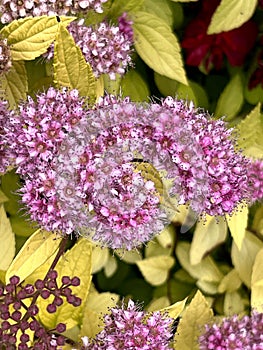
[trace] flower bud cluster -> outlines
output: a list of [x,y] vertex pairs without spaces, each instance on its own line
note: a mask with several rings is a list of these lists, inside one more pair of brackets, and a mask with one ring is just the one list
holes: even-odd
[[254,310],[250,316],[245,316],[241,318],[235,315],[228,318],[224,318],[220,324],[205,325],[205,333],[199,337],[199,344],[200,350],[208,350],[213,349],[227,350],[231,349],[240,350],[263,350],[263,335],[262,331],[263,327],[263,313],[259,313]]
[[[9,350],[17,349],[22,350],[32,349],[37,350],[43,350],[45,349],[56,350],[58,346],[64,345],[66,339],[62,334],[66,329],[65,323],[59,323],[54,329],[46,330],[37,317],[39,310],[36,301],[39,296],[46,300],[50,295],[54,297],[52,302],[47,307],[47,313],[54,313],[57,309],[66,299],[68,303],[74,306],[79,306],[81,303],[81,299],[73,294],[70,287],[79,285],[80,281],[78,277],[71,278],[67,276],[63,276],[61,280],[61,286],[58,288],[57,281],[58,273],[54,270],[51,270],[44,280],[39,279],[33,284],[27,284],[23,286],[18,276],[12,276],[9,283],[6,285],[0,284],[0,347]],[[33,347],[30,346],[32,332],[34,336],[34,343]]]

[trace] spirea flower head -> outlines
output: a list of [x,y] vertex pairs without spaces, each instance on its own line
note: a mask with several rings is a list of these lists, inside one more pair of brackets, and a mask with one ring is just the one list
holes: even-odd
[[[80,48],[87,62],[91,65],[94,74],[97,78],[102,74],[109,74],[111,79],[115,79],[115,75],[119,74],[123,75],[128,67],[132,64],[131,56],[133,40],[131,22],[127,21],[126,17],[122,17],[120,21],[120,27],[103,22],[94,27],[90,26],[88,27],[82,24],[82,21],[77,22],[73,22],[67,27],[73,37],[76,43]],[[43,56],[49,59],[52,59],[54,53],[53,46],[51,46],[47,53]]]
[[260,201],[263,199],[263,161],[261,160],[254,160],[253,162],[252,160],[248,168],[248,191],[250,192],[251,196],[251,202]]
[[94,108],[85,109],[76,92],[58,91],[52,88],[45,94],[39,95],[36,102],[32,100],[20,106],[20,116],[11,118],[13,125],[8,140],[12,140],[11,148],[17,155],[18,172],[24,177],[23,195],[22,200],[27,206],[33,220],[39,222],[45,229],[69,234],[73,231],[87,236],[100,244],[114,249],[118,248],[131,249],[150,240],[165,227],[171,216],[166,204],[166,198],[172,201],[173,215],[177,204],[189,204],[198,217],[206,213],[210,215],[219,215],[230,214],[241,201],[250,198],[247,183],[247,168],[250,161],[235,149],[235,142],[231,129],[227,129],[224,121],[214,121],[208,114],[194,108],[193,104],[189,104],[169,97],[159,103],[140,104],[132,102],[127,98],[123,100],[112,96],[101,98]]
[[138,310],[133,301],[129,300],[127,307],[124,305],[110,309],[110,313],[104,316],[104,328],[89,344],[87,337],[84,336],[82,350],[99,350],[118,349],[141,350],[163,350],[172,349],[169,343],[173,335],[172,332],[172,327],[173,319],[168,316],[167,314],[156,311],[151,313]]
[[[187,201],[191,198],[192,207],[199,210],[205,200],[206,186],[206,164],[203,160],[203,154],[199,145],[192,136],[192,128],[189,129],[180,115],[174,113],[173,109],[156,103],[148,104],[137,104],[126,100],[116,99],[108,96],[99,102],[94,109],[87,111],[87,119],[82,119],[63,142],[61,151],[54,160],[56,176],[54,177],[57,196],[61,206],[77,231],[90,237],[95,241],[114,249],[119,248],[131,249],[149,240],[163,229],[169,221],[169,214],[161,203],[165,196],[162,181],[160,186],[156,189],[156,182],[149,179],[149,172],[155,171],[153,179],[157,180],[156,173],[163,172],[163,178],[170,181],[169,196],[174,199],[174,203]],[[188,176],[183,177],[185,171]]]
[[121,33],[125,34],[129,39],[132,43],[133,41],[133,31],[132,27],[133,21],[131,21],[128,17],[127,13],[125,11],[118,19],[118,25]]
[[2,0],[0,5],[1,21],[3,24],[8,23],[16,19],[31,16],[54,15],[66,15],[71,14],[86,13],[90,10],[94,10],[95,12],[102,13],[103,11],[102,5],[109,0],[82,0],[78,1],[70,0],[61,0],[57,1],[51,0],[43,0],[39,1],[35,0],[27,0],[23,1],[19,0]]
[[199,337],[199,346],[200,350],[216,350],[229,350],[233,349],[238,350],[263,350],[263,314],[253,311],[251,316],[245,316],[241,318],[235,315],[229,318],[224,318],[221,324],[205,325],[205,333]]
[[12,158],[10,154],[10,150],[5,141],[4,142],[5,134],[4,127],[8,127],[6,126],[9,125],[10,121],[10,117],[11,113],[8,109],[8,102],[6,101],[0,100],[0,174],[5,173],[8,167],[13,165],[13,163]]
[[[241,152],[236,150],[236,140],[232,129],[227,129],[225,122],[221,120],[213,120],[208,114],[196,109],[181,102],[175,101],[169,97],[165,99],[164,104],[174,110],[174,113],[180,115],[186,124],[190,125],[195,142],[199,145],[202,150],[203,158],[206,164],[206,186],[208,186],[208,190],[202,206],[198,212],[203,211],[212,216],[231,214],[239,202],[243,200],[250,201],[250,192],[247,188],[248,173],[248,169],[250,165],[250,160],[244,156]],[[191,201],[191,197],[196,195],[192,192],[187,195],[185,199]],[[183,172],[182,178],[186,178],[186,183],[188,174]]]
[[79,97],[77,89],[70,91],[66,89],[56,90],[50,87],[47,92],[38,95],[35,102],[30,96],[26,102],[22,103],[18,106],[18,112],[14,111],[5,116],[5,120],[9,122],[4,126],[3,141],[5,147],[10,149],[13,159],[15,159],[18,173],[29,177],[37,171],[45,170],[56,153],[58,147],[66,135],[72,128],[84,115],[84,100]]
[[12,65],[11,58],[10,49],[7,42],[7,39],[1,39],[0,37],[0,75],[4,73],[8,72]]

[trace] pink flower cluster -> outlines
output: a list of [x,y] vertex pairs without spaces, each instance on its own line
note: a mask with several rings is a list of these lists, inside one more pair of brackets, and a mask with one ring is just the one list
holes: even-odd
[[124,248],[129,250],[151,239],[169,223],[169,214],[165,201],[169,197],[172,201],[176,211],[176,204],[189,204],[198,216],[231,214],[239,203],[244,200],[251,202],[262,197],[260,184],[252,180],[261,170],[261,163],[253,163],[235,149],[235,139],[231,129],[227,129],[223,121],[213,119],[207,114],[190,104],[168,97],[159,103],[139,104],[111,96],[104,97],[92,108],[88,107],[75,91],[51,89],[37,96],[36,101],[30,98],[19,106],[19,112],[7,111],[6,104],[2,101],[0,113],[0,122],[2,126],[0,150],[2,155],[1,166],[2,171],[13,164],[23,179],[22,200],[27,207],[32,219],[49,231],[58,231],[64,234],[76,233],[86,235],[102,245],[114,248]]
[[143,350],[149,350],[153,349],[158,350],[165,350],[172,349],[172,347],[169,343],[172,338],[172,327],[173,319],[166,314],[158,311],[150,313],[138,310],[133,301],[129,300],[127,307],[123,306],[110,309],[110,314],[104,315],[104,329],[97,335],[95,339],[90,342],[86,336],[82,338],[83,343],[82,350],[95,350],[118,349]]
[[[119,26],[114,25],[110,25],[106,22],[102,22],[95,27],[91,26],[88,27],[84,25],[82,20],[78,22],[73,22],[68,26],[68,30],[75,40],[77,46],[79,46],[86,60],[91,66],[91,67],[96,78],[103,74],[109,74],[110,79],[115,79],[115,75],[118,74],[123,75],[128,67],[132,65],[131,52],[132,54],[133,37],[132,22],[127,19],[126,12],[119,19]],[[54,45],[52,45],[44,56],[48,59],[53,58],[54,52]]]
[[54,15],[64,15],[81,13],[85,13],[90,10],[93,10],[98,13],[102,13],[103,11],[102,5],[109,0],[61,0],[57,1],[53,0],[43,0],[39,1],[35,0],[28,0],[24,1],[18,0],[2,0],[0,5],[1,21],[2,24],[9,23],[16,19],[31,16]]
[[247,316],[240,318],[236,315],[229,318],[224,318],[220,325],[216,324],[210,325],[205,325],[205,333],[199,337],[199,344],[200,350],[215,350],[213,349],[222,350],[228,350],[232,349],[239,350],[263,350],[263,314],[253,311],[251,317]]
[[258,201],[263,199],[263,164],[262,160],[255,160],[251,162],[251,163],[248,170],[248,185],[250,189],[251,197],[251,201],[253,202]]
[[[7,145],[5,141],[7,132],[7,131],[3,128],[7,126],[9,120],[12,113],[8,109],[8,105],[7,101],[4,101],[0,100],[0,174],[6,172],[9,166],[12,166],[12,160],[10,156],[9,145]],[[9,129],[8,132],[9,134]]]

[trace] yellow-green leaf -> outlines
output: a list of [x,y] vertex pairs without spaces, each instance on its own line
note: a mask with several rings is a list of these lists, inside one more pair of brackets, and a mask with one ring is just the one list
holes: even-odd
[[263,312],[263,268],[262,270],[263,262],[263,248],[257,253],[253,267],[252,273],[251,284],[251,307]]
[[176,249],[176,254],[182,266],[190,275],[196,279],[201,280],[207,282],[214,282],[219,283],[223,277],[223,275],[215,263],[213,259],[209,256],[208,256],[199,263],[193,266],[190,262],[190,244],[186,242],[178,242]]
[[5,74],[3,75],[2,79],[5,80],[3,83],[5,87],[4,90],[5,90],[4,94],[6,100],[7,99],[9,103],[10,108],[14,108],[20,101],[26,99],[26,95],[28,90],[27,76],[25,66],[23,61],[13,61],[11,69]]
[[153,299],[149,304],[146,309],[150,312],[153,311],[160,311],[158,310],[162,309],[166,307],[169,307],[170,303],[169,298],[167,296],[163,296],[156,299]]
[[222,92],[219,98],[217,103],[215,112],[215,116],[218,117],[226,116],[226,120],[228,121],[235,117],[240,110],[242,106],[244,101],[243,90],[243,83],[242,78],[240,74],[235,74],[231,79]]
[[236,291],[232,292],[229,292],[225,293],[224,300],[224,315],[229,316],[239,314],[244,311],[245,307],[245,306],[242,299],[240,294]]
[[13,231],[16,235],[24,237],[28,237],[34,232],[35,232],[36,223],[35,222],[33,223],[27,218],[22,217],[17,215],[10,217],[10,221]]
[[8,281],[11,276],[15,275],[19,276],[21,281],[22,281],[41,265],[53,254],[60,244],[61,238],[57,236],[53,233],[40,230],[37,230],[26,242],[17,255],[9,267],[6,274],[6,281]]
[[161,245],[154,239],[154,240],[149,241],[145,249],[145,257],[147,258],[154,257],[162,255],[170,256],[172,252],[171,246],[166,248]]
[[262,239],[263,237],[263,205],[262,205],[260,206],[259,206],[255,213],[253,220],[252,225],[251,227],[253,231],[257,232]]
[[177,328],[177,331],[174,338],[174,349],[179,350],[199,350],[198,338],[202,332],[202,328],[205,324],[210,323],[213,316],[213,313],[208,304],[205,298],[199,290],[197,292],[186,310],[184,311],[183,316]]
[[141,7],[144,1],[145,0],[117,0],[119,1],[114,1],[111,7],[110,12],[110,18],[112,18],[116,19],[120,16],[125,12],[130,13],[138,11]]
[[231,252],[232,262],[239,275],[240,278],[246,285],[249,289],[251,286],[251,279],[252,271],[255,260],[257,254],[263,247],[263,242],[259,240],[256,236],[252,234],[248,231],[246,231],[245,236],[242,243],[241,249],[238,249],[237,245],[233,241]]
[[107,263],[104,267],[104,272],[106,277],[109,278],[115,273],[118,267],[118,265],[115,257],[114,256],[110,256],[108,260],[107,259]]
[[148,66],[158,73],[167,77],[178,81],[186,85],[187,85],[187,80],[180,51],[180,47],[176,36],[172,33],[171,29],[163,20],[152,14],[140,11],[135,14],[133,27],[135,38],[135,49]]
[[229,273],[224,276],[220,283],[218,287],[218,291],[219,293],[232,292],[236,291],[241,286],[242,282],[236,270],[234,269],[232,269]]
[[137,261],[136,263],[145,279],[147,282],[155,286],[163,284],[167,279],[170,270],[174,264],[174,258],[170,256],[163,255],[159,256],[147,258],[141,261]]
[[243,153],[249,157],[262,158],[263,156],[263,140],[262,136],[263,132],[263,116],[260,112],[261,106],[260,102],[247,116],[238,126],[239,136],[238,145],[243,149]]
[[109,258],[109,252],[107,248],[102,248],[98,246],[93,246],[92,253],[92,274],[94,274],[96,273],[105,267]]
[[225,241],[227,234],[227,226],[225,221],[222,217],[217,219],[214,217],[206,215],[206,222],[199,222],[197,223],[193,238],[191,245],[190,254],[190,261],[192,265],[196,265],[196,264],[200,263],[204,256],[209,252],[216,246],[220,244]]
[[63,86],[78,90],[82,96],[88,97],[92,101],[96,99],[96,88],[95,78],[92,72],[90,65],[86,62],[84,57],[79,47],[75,43],[73,38],[68,31],[63,25],[60,25],[56,38],[55,44],[54,59],[54,78],[55,82],[58,87]]
[[[12,21],[10,24],[2,28],[0,35],[8,39],[8,43],[11,47],[11,55],[13,60],[32,60],[44,53],[55,39],[58,27],[58,22],[56,16],[39,16],[35,17],[28,17],[21,19]],[[76,18],[72,17],[60,16],[60,23],[66,25],[73,21]]]
[[106,292],[100,294],[95,292],[91,292],[88,297],[86,304],[83,311],[82,328],[81,326],[80,336],[87,336],[91,338],[95,337],[98,332],[102,330],[103,322],[102,316],[108,313],[110,307],[115,307],[120,297],[116,294]]
[[141,101],[148,101],[148,99],[150,95],[150,91],[148,85],[138,72],[134,70],[130,70],[130,71],[126,73],[121,81],[121,87],[122,95],[124,96],[128,96],[130,97],[132,101],[140,102]]
[[170,317],[175,319],[179,317],[182,313],[185,307],[186,302],[188,298],[187,296],[186,298],[171,305],[167,307],[162,308],[160,311],[168,312],[168,313]]
[[133,264],[137,262],[135,261],[142,260],[142,256],[141,252],[137,251],[138,250],[129,251],[125,251],[122,249],[116,249],[115,252],[120,258],[122,260],[130,264]]
[[0,257],[0,270],[6,271],[10,265],[15,255],[15,237],[9,220],[6,215],[6,213],[4,209],[4,207],[1,203],[0,208],[0,238],[1,242]]
[[173,225],[167,225],[160,233],[157,237],[156,235],[156,239],[160,245],[164,248],[171,248],[173,244],[175,233],[175,229]]
[[258,0],[222,0],[216,10],[212,17],[211,22],[208,28],[208,34],[213,34],[231,30],[239,27],[246,22],[251,18],[255,10]]
[[237,208],[237,211],[230,216],[226,214],[226,218],[230,232],[233,238],[236,245],[237,245],[238,249],[241,249],[243,240],[244,239],[247,226],[248,218],[248,206],[245,204],[241,204],[239,208]]
[[0,204],[4,204],[3,203],[8,201],[8,197],[4,194],[4,192],[0,190]]
[[[173,23],[173,8],[172,8],[170,0],[145,0],[144,2],[143,11],[145,11],[149,13],[151,13],[159,17],[171,27],[172,27]],[[161,7],[161,12],[160,10]]]
[[196,283],[196,285],[199,289],[203,291],[204,293],[213,295],[218,293],[218,282],[213,282],[202,280],[198,280]]
[[82,304],[79,308],[65,302],[58,308],[56,313],[52,314],[47,313],[46,308],[48,304],[52,301],[54,297],[50,297],[46,300],[40,299],[38,303],[39,309],[39,317],[44,325],[49,328],[55,327],[57,323],[62,322],[68,323],[70,328],[78,324],[83,310],[86,299],[88,295],[91,281],[91,266],[92,246],[88,240],[84,238],[80,238],[76,244],[61,257],[55,269],[58,273],[58,281],[61,281],[63,275],[72,277],[75,276],[80,277],[81,285],[73,288],[73,293],[82,299]]

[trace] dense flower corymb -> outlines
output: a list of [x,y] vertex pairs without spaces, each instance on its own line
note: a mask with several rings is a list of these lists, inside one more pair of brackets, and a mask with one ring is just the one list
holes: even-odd
[[212,68],[219,69],[222,67],[224,55],[226,56],[230,64],[234,66],[238,66],[243,64],[247,55],[254,45],[258,31],[256,24],[251,20],[245,23],[240,27],[227,32],[223,32],[218,34],[208,35],[207,30],[211,20],[212,15],[219,4],[221,0],[202,0],[202,8],[199,14],[190,22],[185,31],[184,37],[181,45],[186,51],[186,64],[193,66],[198,66],[203,63],[206,71],[210,71]]
[[[109,74],[111,79],[115,79],[115,75],[118,74],[123,75],[128,67],[132,65],[131,52],[132,54],[133,37],[132,22],[127,19],[125,14],[119,18],[119,26],[109,25],[107,22],[103,22],[94,27],[90,26],[88,27],[82,24],[83,21],[73,22],[68,26],[68,30],[73,37],[76,43],[80,48],[87,62],[91,65],[94,74],[97,78],[102,74]],[[53,58],[54,51],[52,45],[44,56],[49,59]]]
[[[55,177],[55,185],[58,189],[59,199],[77,231],[87,234],[95,241],[115,249],[120,248],[131,249],[140,244],[149,241],[155,235],[161,231],[169,221],[169,217],[161,202],[164,196],[162,185],[156,188],[156,183],[149,177],[148,171],[163,172],[166,179],[170,181],[169,196],[182,201],[190,199],[188,193],[192,192],[191,205],[198,210],[202,207],[206,190],[206,166],[201,148],[192,136],[192,128],[188,129],[183,120],[171,108],[157,104],[137,104],[126,100],[116,100],[106,97],[94,109],[87,111],[87,120],[81,120],[62,144],[63,149],[55,160],[57,177]],[[65,149],[78,150],[75,157],[64,152]],[[82,209],[76,214],[76,203],[83,203]],[[64,193],[63,188],[70,188],[70,194]],[[188,175],[182,177],[184,170]]]
[[248,168],[248,190],[250,191],[251,195],[251,202],[260,201],[263,199],[263,164],[262,160],[254,160],[253,162],[252,160]]
[[4,138],[6,134],[4,128],[5,127],[6,127],[9,122],[11,113],[8,109],[8,103],[9,102],[0,100],[0,174],[6,172],[7,168],[13,164],[11,157],[9,148],[4,141]]
[[230,214],[243,199],[251,201],[251,194],[247,184],[248,166],[251,162],[235,149],[235,141],[231,129],[227,129],[223,121],[213,119],[206,113],[190,104],[169,97],[159,103],[140,104],[110,96],[103,97],[91,110],[78,96],[77,91],[57,90],[50,88],[46,93],[38,95],[36,101],[30,99],[19,106],[20,113],[13,113],[4,129],[4,140],[12,153],[10,158],[16,160],[17,172],[23,177],[22,200],[26,205],[32,219],[49,231],[58,231],[64,234],[70,234],[74,231],[79,234],[83,234],[102,245],[114,248],[132,249],[150,240],[167,225],[178,204],[189,204],[198,216]]
[[205,325],[205,333],[199,337],[199,344],[200,350],[229,350],[233,349],[238,350],[263,350],[263,314],[253,311],[251,316],[245,316],[239,319],[238,316],[233,316],[229,318],[224,318],[221,324]]
[[103,11],[102,5],[109,0],[61,0],[57,1],[51,0],[43,0],[39,1],[35,0],[28,0],[24,1],[18,0],[2,0],[0,5],[1,21],[2,24],[9,23],[16,19],[31,16],[54,15],[64,15],[81,13],[85,13],[90,10],[94,10],[95,12],[102,13]]
[[9,150],[10,158],[14,160],[17,167],[17,172],[30,178],[37,170],[41,172],[42,169],[46,170],[51,160],[56,153],[58,147],[67,134],[78,121],[82,118],[85,113],[84,107],[84,100],[79,97],[77,89],[70,91],[66,89],[60,90],[56,90],[50,87],[47,92],[38,95],[35,102],[30,96],[27,101],[22,103],[18,106],[19,112],[11,111],[5,115],[2,112],[1,119],[1,124],[3,125],[2,138],[3,147]]
[[167,314],[159,312],[153,312],[151,313],[138,310],[133,301],[129,300],[127,307],[123,306],[110,309],[110,314],[104,315],[104,328],[90,344],[86,336],[83,339],[83,343],[82,350],[104,350],[114,349],[145,350],[167,350],[172,348],[169,343],[172,338],[172,327],[173,319],[168,316]]

